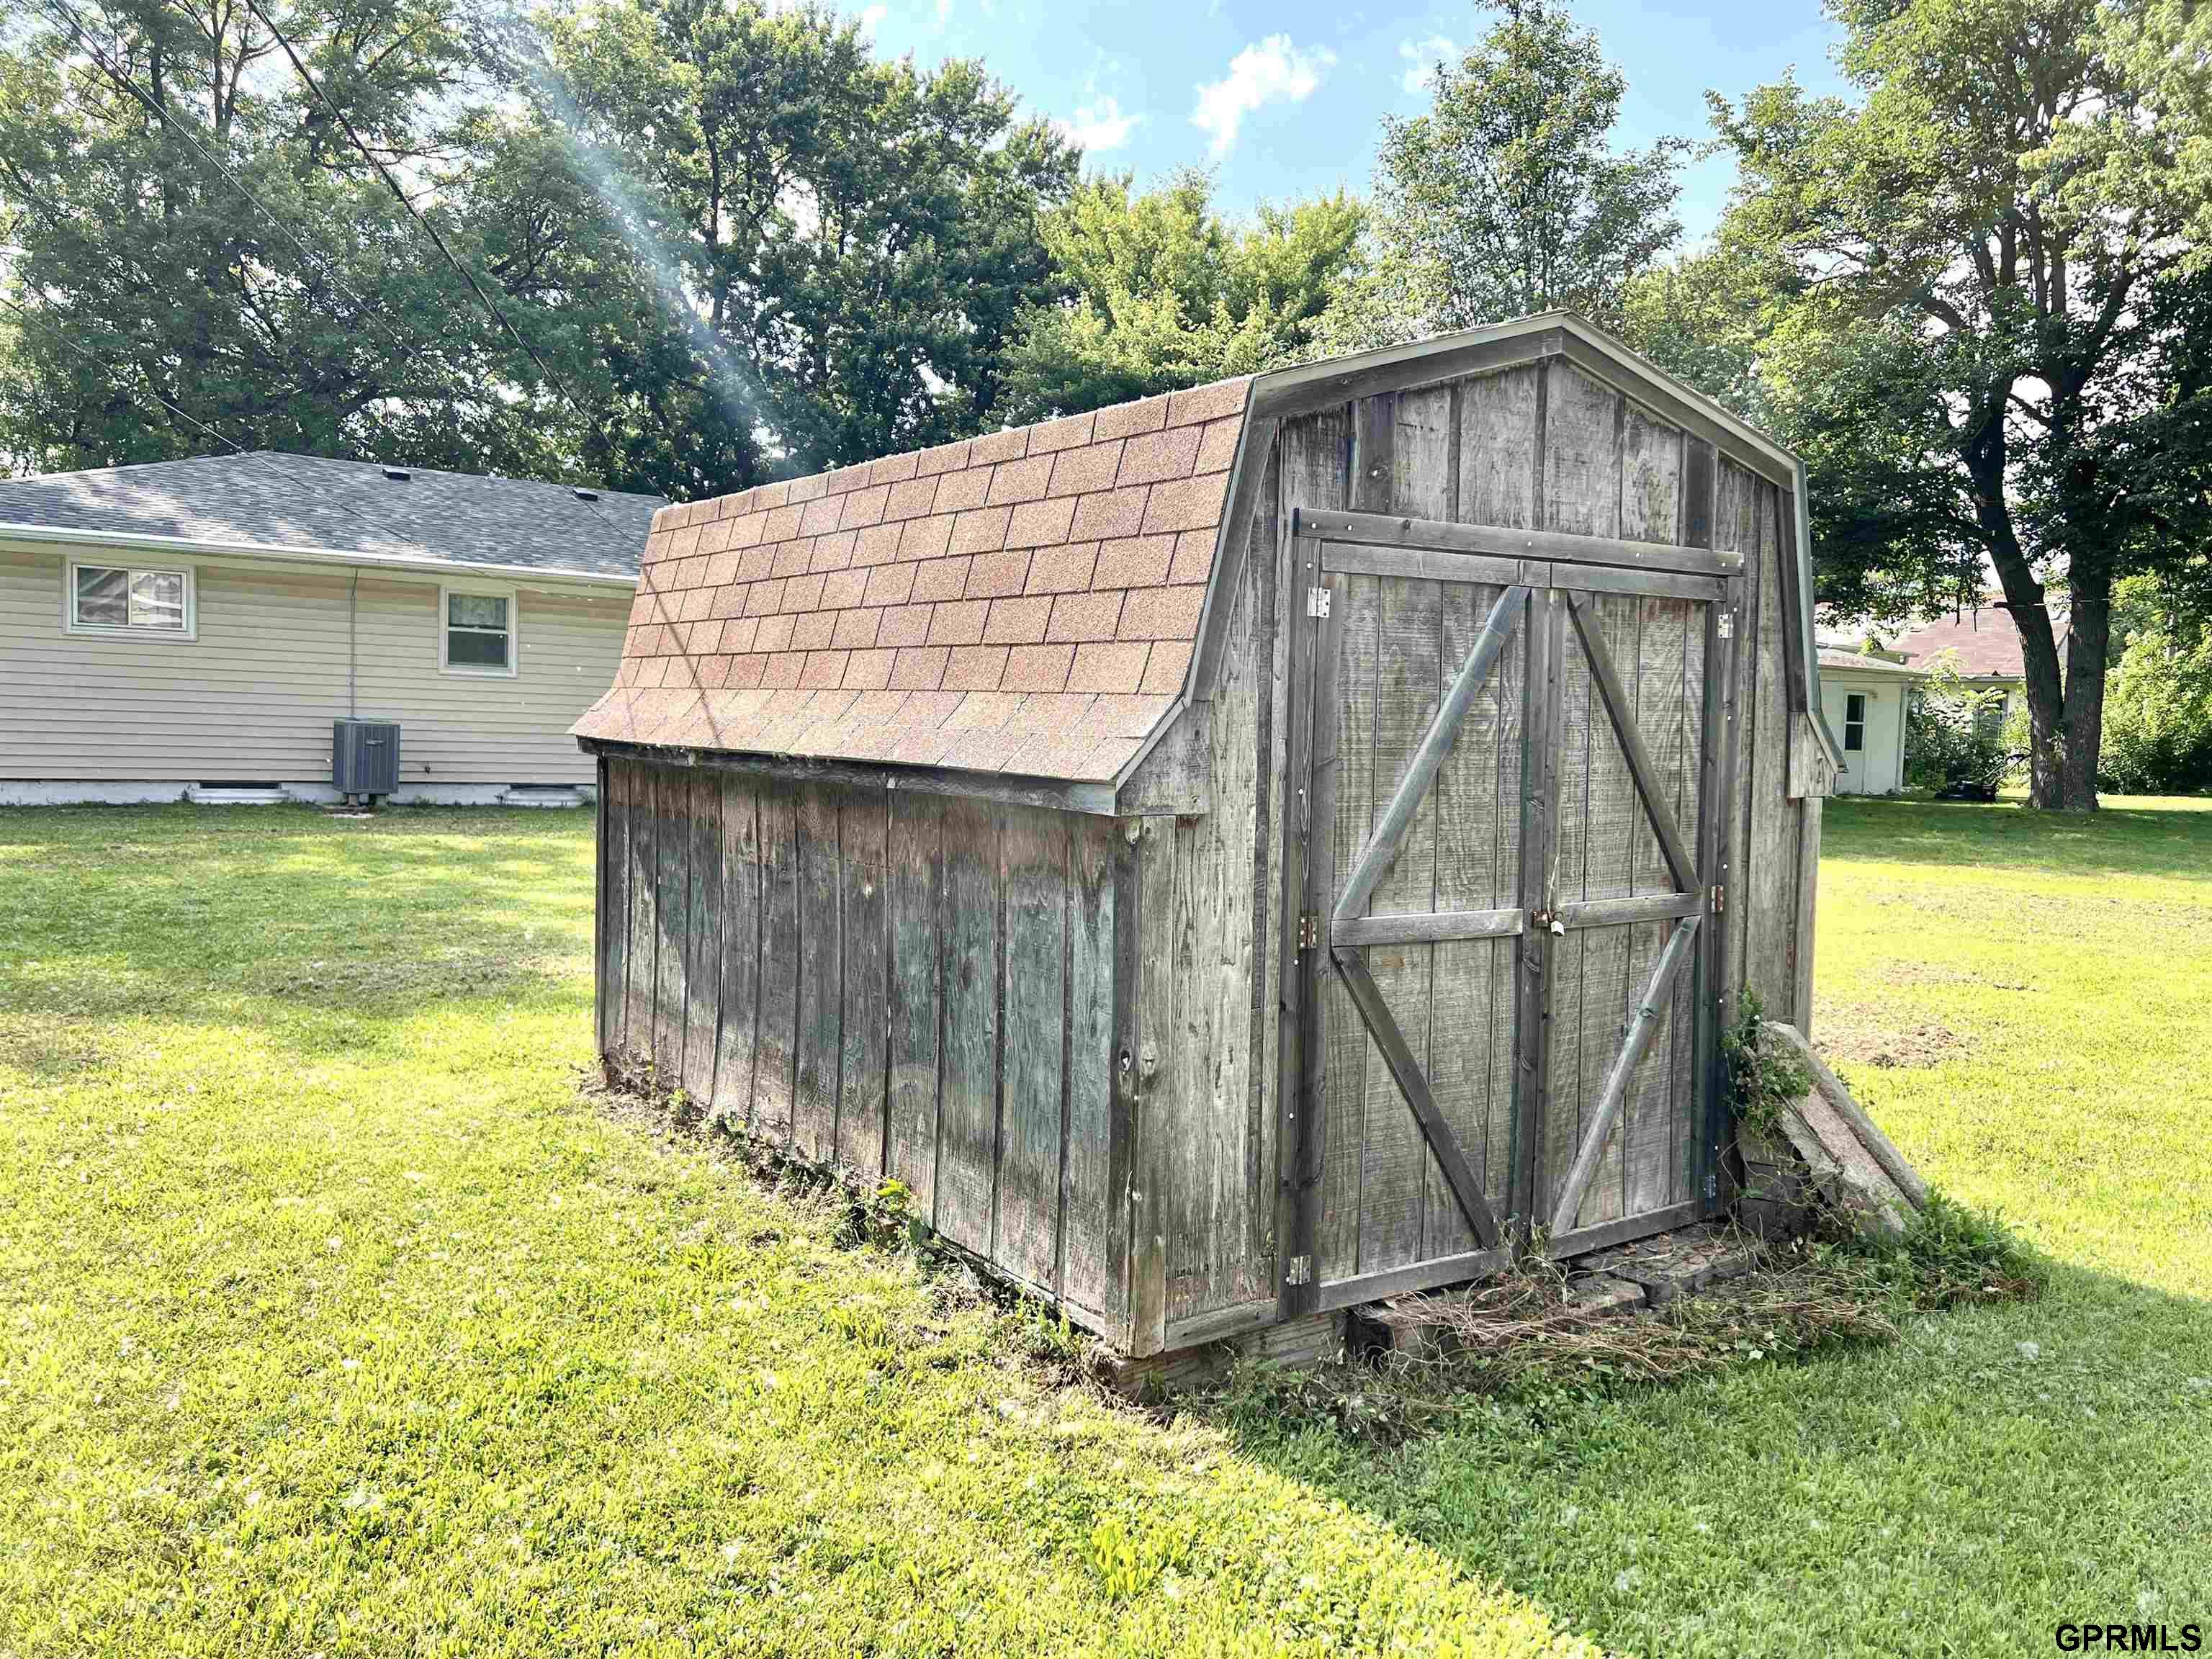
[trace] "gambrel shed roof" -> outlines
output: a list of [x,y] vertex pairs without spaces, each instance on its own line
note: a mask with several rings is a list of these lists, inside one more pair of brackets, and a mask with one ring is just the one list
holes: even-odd
[[1132,761],[1183,689],[1201,618],[1251,382],[1241,378],[665,510],[654,517],[618,683],[574,727],[576,735],[604,740],[1018,775],[1072,782],[1111,781]]
[[[1796,459],[1725,410],[1568,313],[1553,312],[1406,346],[1229,380],[663,510],[654,516],[617,683],[572,730],[586,742],[954,774],[994,788],[1048,786],[1104,811],[1186,704],[1202,699],[1226,608],[1213,602],[1246,539],[1228,532],[1258,507],[1263,454],[1280,419],[1371,393],[1558,356],[1757,471],[1794,486],[1799,519],[1790,623],[1801,681],[1796,700],[1820,726],[1802,471]],[[1531,550],[1500,530],[1497,551]]]

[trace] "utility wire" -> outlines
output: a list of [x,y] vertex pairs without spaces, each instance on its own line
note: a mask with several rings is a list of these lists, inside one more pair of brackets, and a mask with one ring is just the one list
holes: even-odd
[[473,273],[461,264],[440,232],[417,209],[387,163],[374,153],[342,109],[326,94],[289,40],[264,10],[258,0],[245,0],[248,9],[270,32],[307,88],[338,125],[356,149],[378,173],[404,211],[429,238],[448,266],[469,286],[491,317],[587,423],[598,425],[564,381],[514,326]]
[[[40,0],[49,16],[67,28],[111,82],[124,89],[167,131],[180,137],[272,227],[283,234],[340,294],[351,300],[401,354],[419,362],[422,349],[422,343],[402,339],[357,290],[349,289],[326,259],[319,254],[232,170],[206,148],[183,121],[137,82],[127,69],[106,53],[65,0]],[[478,295],[501,325],[587,422],[592,419],[574,398],[499,313],[474,278],[460,268],[435,230],[425,224],[446,258]],[[375,166],[410,214],[422,222],[390,175],[339,115],[356,148]],[[170,404],[155,390],[154,395],[174,415],[198,427],[240,453],[247,453],[226,437]],[[337,114],[280,33],[277,38],[319,100]],[[613,521],[595,500],[579,496],[597,517],[611,526]],[[276,34],[275,26],[256,9],[255,15]],[[441,331],[434,343],[446,343]],[[333,504],[350,512],[331,496]]]
[[[247,449],[210,424],[194,416],[164,395],[149,372],[134,359],[128,359],[145,382],[149,392],[170,415],[216,441],[238,457],[264,465],[290,489],[296,490],[303,481],[284,469],[276,454],[270,451]],[[52,338],[106,374],[113,367],[96,353],[77,343],[66,330],[55,331]],[[381,537],[390,533],[387,526],[380,526],[354,509],[325,487],[319,491],[332,506]],[[36,314],[10,296],[0,292],[0,303],[27,319]],[[40,289],[40,298],[51,300]]]
[[149,112],[167,131],[184,139],[197,154],[276,229],[281,232],[338,292],[354,301],[366,318],[378,327],[400,352],[418,355],[422,347],[401,339],[362,296],[344,284],[334,270],[224,163],[203,145],[185,124],[137,82],[125,66],[116,63],[103,51],[64,0],[42,0],[48,15],[69,29],[102,71]]

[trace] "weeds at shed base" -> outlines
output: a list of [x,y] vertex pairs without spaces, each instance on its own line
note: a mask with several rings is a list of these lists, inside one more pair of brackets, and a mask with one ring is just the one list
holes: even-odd
[[1811,1234],[1776,1246],[1742,1237],[1757,1259],[1752,1273],[1651,1309],[1601,1310],[1577,1301],[1570,1273],[1559,1264],[1531,1257],[1510,1273],[1462,1291],[1403,1297],[1369,1315],[1392,1339],[1365,1357],[1297,1372],[1255,1363],[1237,1366],[1209,1402],[1240,1433],[1267,1440],[1311,1428],[1377,1447],[1392,1447],[1498,1400],[1608,1399],[1632,1389],[1673,1385],[1740,1366],[1802,1363],[1840,1348],[1895,1343],[1907,1322],[1976,1303],[2036,1300],[2045,1285],[2046,1265],[2003,1224],[1936,1193],[1897,1243],[1865,1241],[1840,1217],[1821,1217]]

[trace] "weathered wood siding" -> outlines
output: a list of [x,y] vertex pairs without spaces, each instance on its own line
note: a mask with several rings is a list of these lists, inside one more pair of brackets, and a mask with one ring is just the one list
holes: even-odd
[[1744,990],[1758,994],[1769,1017],[1809,1027],[1813,890],[1816,883],[1820,800],[1789,796],[1788,757],[1793,721],[1783,557],[1790,544],[1796,506],[1790,492],[1723,457],[1718,470],[1714,545],[1745,554],[1745,638],[1736,653],[1739,729],[1731,867],[1727,872],[1730,1002]]
[[[1126,1334],[1127,1196],[1114,1177],[1117,857],[1127,846],[1114,819],[623,758],[608,760],[600,864],[600,1034],[604,1051],[643,1063],[709,1115],[867,1182],[896,1179],[912,1189],[916,1213],[936,1231],[1120,1340]],[[1158,922],[1188,938],[1184,954],[1212,949],[1202,901],[1187,921],[1163,903]],[[1179,834],[1169,819],[1144,853],[1172,868]],[[1176,1076],[1204,1056],[1176,1046]],[[1161,1042],[1196,1027],[1163,1018]],[[1181,1093],[1164,1091],[1158,1110],[1183,1110]]]

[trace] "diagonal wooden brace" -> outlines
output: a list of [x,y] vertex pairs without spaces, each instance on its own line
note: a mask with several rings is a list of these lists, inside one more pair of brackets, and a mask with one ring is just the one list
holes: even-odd
[[1468,1222],[1483,1249],[1494,1249],[1499,1242],[1499,1229],[1453,1130],[1435,1103],[1427,1080],[1404,1036],[1387,1007],[1358,949],[1332,950],[1334,965],[1389,1066]]
[[1645,746],[1595,617],[1589,614],[1590,600],[1569,590],[1563,592],[1609,719],[1630,768],[1635,786],[1658,838],[1666,861],[1678,888],[1686,892],[1698,884],[1694,867],[1662,791],[1656,769]]
[[1396,858],[1413,817],[1454,743],[1474,696],[1493,668],[1530,590],[1518,586],[1507,588],[1497,603],[1373,831],[1355,861],[1333,915],[1337,923],[1364,915],[1376,884]]
[[1643,993],[1621,1050],[1616,1057],[1561,1193],[1550,1225],[1555,1237],[1571,1231],[1634,1073],[1653,1041],[1673,981],[1691,958],[1691,945],[1702,918],[1692,914],[1678,921]]

